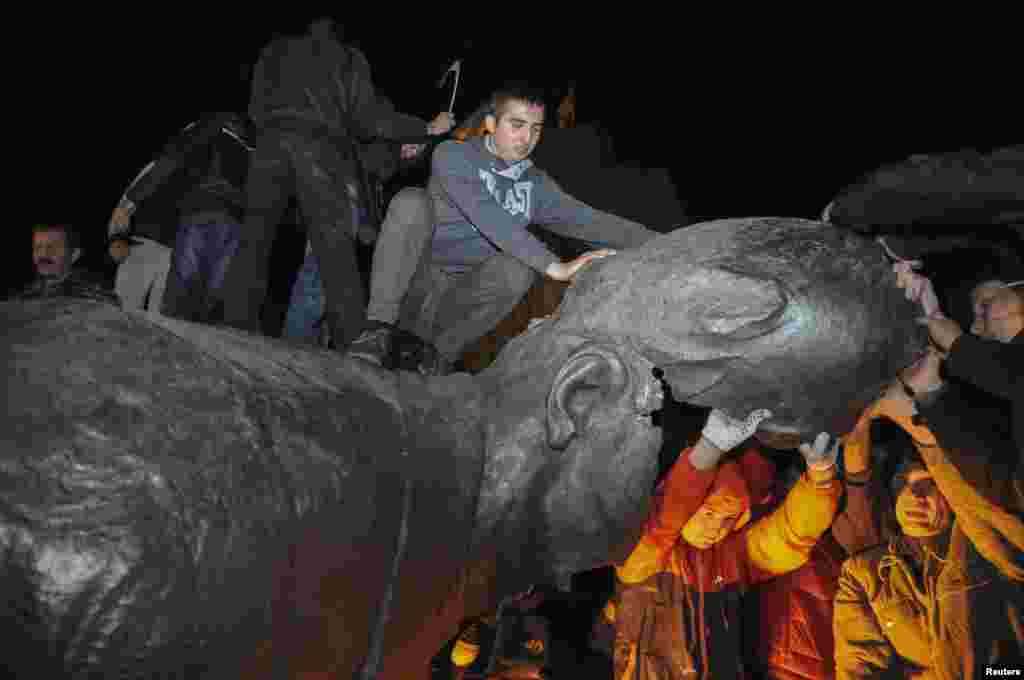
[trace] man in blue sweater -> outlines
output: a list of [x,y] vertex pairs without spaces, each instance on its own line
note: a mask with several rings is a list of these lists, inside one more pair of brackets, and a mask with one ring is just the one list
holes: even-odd
[[553,180],[528,159],[541,137],[545,114],[543,95],[525,86],[513,85],[495,92],[484,117],[485,134],[462,142],[451,140],[438,145],[432,159],[432,173],[427,190],[405,189],[394,198],[382,227],[374,256],[367,327],[349,348],[349,354],[387,366],[396,325],[432,343],[437,354],[422,369],[428,374],[447,374],[465,347],[491,330],[513,309],[539,275],[566,282],[591,261],[615,253],[602,247],[564,263],[526,228],[535,223],[555,233],[614,248],[638,246],[657,234],[642,225],[593,208],[563,192]]

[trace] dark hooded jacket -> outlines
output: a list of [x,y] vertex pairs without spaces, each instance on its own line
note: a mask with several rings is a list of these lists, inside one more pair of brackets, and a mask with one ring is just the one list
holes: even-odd
[[[1015,460],[1024,460],[1024,332],[1020,332],[1008,343],[978,337],[969,333],[962,334],[954,343],[945,362],[945,369],[948,375],[1010,402],[1012,433],[1016,450]],[[964,408],[958,402],[965,398],[960,394],[941,395],[933,404],[919,404],[919,409],[925,421],[945,446],[955,448],[965,448],[959,440],[958,432],[964,432],[964,419],[984,429],[992,430],[975,417],[967,417],[970,406]]]
[[366,58],[358,49],[340,43],[330,22],[321,21],[313,24],[306,35],[282,37],[271,42],[263,49],[254,70],[249,109],[250,118],[261,128],[272,124],[296,127],[336,138],[365,141],[377,138],[390,139],[425,136],[427,132],[425,120],[397,112],[389,100],[377,94],[371,78],[370,66]]
[[[134,219],[140,233],[166,245],[173,247],[178,217],[203,213],[225,214],[225,218],[241,221],[245,201],[244,192],[251,149],[251,123],[242,116],[229,112],[218,112],[205,115],[188,125],[165,146],[160,155],[141,172],[125,192],[125,197],[140,207]],[[146,228],[145,225],[160,225],[160,228]]]

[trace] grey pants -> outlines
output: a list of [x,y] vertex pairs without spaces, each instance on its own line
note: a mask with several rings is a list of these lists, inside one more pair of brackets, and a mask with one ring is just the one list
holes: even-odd
[[131,246],[129,257],[116,269],[115,292],[120,298],[123,307],[127,309],[142,309],[153,312],[160,312],[171,264],[172,249],[148,238],[136,238],[143,243]]
[[431,264],[429,246],[433,232],[433,211],[430,197],[426,189],[410,187],[402,190],[391,201],[374,251],[368,319],[394,324],[434,344],[440,353],[451,361],[455,361],[467,346],[492,330],[516,306],[538,277],[537,273],[515,258],[499,254],[464,272],[452,273]]

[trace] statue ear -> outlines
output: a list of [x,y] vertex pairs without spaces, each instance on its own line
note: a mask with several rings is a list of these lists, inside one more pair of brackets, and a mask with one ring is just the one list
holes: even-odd
[[596,345],[585,345],[573,353],[558,372],[548,396],[546,410],[549,447],[557,450],[564,449],[576,434],[585,430],[593,412],[603,404],[616,401],[621,398],[629,383],[627,369],[620,356],[610,349]]

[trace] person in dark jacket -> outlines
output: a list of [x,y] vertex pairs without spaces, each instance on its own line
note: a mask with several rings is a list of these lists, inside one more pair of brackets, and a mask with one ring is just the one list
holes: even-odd
[[[971,293],[974,317],[968,333],[957,322],[934,309],[922,322],[927,323],[932,343],[944,354],[944,370],[947,377],[1008,401],[1010,406],[1010,419],[981,412],[971,403],[970,393],[949,381],[936,384],[929,392],[915,395],[919,416],[932,430],[945,448],[986,451],[990,458],[999,458],[999,453],[1007,450],[1010,435],[1006,432],[1011,423],[1016,456],[1005,452],[1008,464],[1024,459],[1024,316],[1024,280],[987,280],[974,287]],[[906,289],[909,297],[922,300],[931,294],[931,283],[920,275],[904,273],[899,276],[899,284]],[[978,447],[979,438],[987,443]]]
[[249,112],[259,130],[250,167],[246,192],[247,214],[241,244],[229,270],[224,290],[225,320],[229,325],[258,332],[261,307],[267,290],[270,253],[276,231],[290,198],[295,196],[307,225],[313,252],[318,256],[328,307],[328,323],[338,348],[343,348],[362,327],[365,299],[355,251],[355,228],[348,185],[358,182],[354,144],[375,139],[422,138],[429,134],[443,134],[451,129],[451,116],[444,112],[429,124],[418,118],[396,112],[390,102],[376,93],[367,60],[359,50],[341,43],[332,20],[320,19],[312,23],[306,35],[281,37],[270,42],[262,51],[254,70]]
[[[206,114],[186,127],[168,143],[158,158],[145,167],[126,191],[110,220],[111,237],[128,229],[130,220],[139,205],[152,201],[156,211],[167,210],[168,203],[176,206],[177,227],[172,237],[165,233],[146,233],[146,226],[136,226],[139,233],[173,248],[169,273],[160,310],[166,315],[193,321],[214,321],[216,301],[229,264],[239,245],[244,207],[244,188],[251,150],[251,124],[243,116],[228,112]],[[157,224],[167,220],[155,218]],[[149,226],[149,231],[162,231]]]
[[[293,283],[282,333],[282,337],[301,343],[330,346],[329,329],[323,324],[326,307],[318,258],[312,249],[312,242],[307,238],[305,256]],[[353,217],[358,226],[359,240],[365,243],[371,243],[376,240],[380,224],[375,214],[376,189],[385,183],[408,162],[422,155],[420,146],[413,144],[399,145],[381,141],[360,146],[360,158],[366,179],[364,195],[353,197]]]

